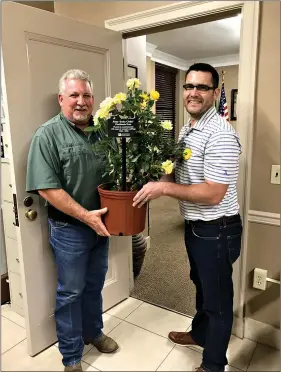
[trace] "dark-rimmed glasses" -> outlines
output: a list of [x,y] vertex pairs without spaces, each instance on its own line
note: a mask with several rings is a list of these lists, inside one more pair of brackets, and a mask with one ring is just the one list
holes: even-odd
[[200,84],[196,85],[190,84],[186,83],[188,84],[184,84],[183,87],[186,91],[190,91],[194,90],[195,87],[197,91],[202,92],[206,92],[210,90],[214,90],[217,88],[206,86],[208,85]]

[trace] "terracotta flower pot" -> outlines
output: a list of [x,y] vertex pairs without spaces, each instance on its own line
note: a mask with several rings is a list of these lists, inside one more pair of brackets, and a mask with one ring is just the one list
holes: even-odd
[[107,184],[103,184],[97,187],[101,200],[101,208],[107,207],[108,211],[103,218],[105,225],[111,235],[122,236],[132,236],[141,233],[145,228],[146,212],[147,206],[146,204],[140,208],[134,207],[132,206],[134,197],[137,193],[137,191],[110,191]]

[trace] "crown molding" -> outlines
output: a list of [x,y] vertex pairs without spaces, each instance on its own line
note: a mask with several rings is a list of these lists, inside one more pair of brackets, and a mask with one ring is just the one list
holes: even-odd
[[169,23],[177,22],[195,18],[193,17],[198,17],[198,9],[200,16],[216,13],[221,10],[222,11],[242,8],[245,1],[180,1],[168,5],[151,9],[120,17],[105,20],[105,26],[106,28],[125,33],[147,28],[158,26]]
[[208,58],[200,58],[192,60],[185,60],[166,53],[158,50],[156,45],[150,43],[146,43],[147,47],[146,50],[146,56],[150,57],[152,61],[160,63],[176,68],[180,70],[186,71],[192,64],[197,62],[208,63],[215,67],[219,67],[235,65],[239,65],[239,54],[221,56]]

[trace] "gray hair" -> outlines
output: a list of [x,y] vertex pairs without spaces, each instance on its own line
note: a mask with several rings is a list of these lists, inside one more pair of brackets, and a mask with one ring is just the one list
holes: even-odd
[[70,69],[63,74],[59,81],[59,94],[63,94],[64,92],[65,84],[65,80],[70,79],[75,79],[82,80],[88,82],[93,94],[93,83],[91,79],[89,74],[84,71],[77,69]]

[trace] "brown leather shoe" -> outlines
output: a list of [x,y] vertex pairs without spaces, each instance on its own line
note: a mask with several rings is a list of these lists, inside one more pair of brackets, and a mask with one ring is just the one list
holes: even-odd
[[97,348],[101,353],[112,353],[118,350],[119,346],[113,339],[108,336],[104,334],[103,333],[100,337],[93,340],[84,340],[85,345],[91,344]]
[[65,366],[64,371],[67,372],[80,372],[84,371],[82,369],[81,363],[77,363],[77,364],[69,366]]
[[168,336],[169,340],[178,345],[184,346],[197,345],[195,341],[193,340],[191,336],[191,332],[170,332]]

